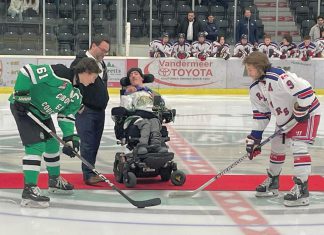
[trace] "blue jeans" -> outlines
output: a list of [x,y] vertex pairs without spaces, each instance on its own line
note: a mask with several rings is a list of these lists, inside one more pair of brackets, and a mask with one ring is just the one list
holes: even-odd
[[[105,110],[97,111],[86,107],[81,114],[77,113],[76,116],[76,122],[75,122],[78,135],[80,136],[80,150],[81,156],[89,162],[93,166],[95,166],[96,158],[103,132],[105,120]],[[82,163],[83,179],[86,180],[90,178],[91,176],[96,175],[86,165]]]

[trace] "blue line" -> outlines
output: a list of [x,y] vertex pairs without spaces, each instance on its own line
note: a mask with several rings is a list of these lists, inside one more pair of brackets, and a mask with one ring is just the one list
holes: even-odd
[[197,227],[313,227],[324,226],[324,223],[304,224],[246,224],[242,225],[238,224],[178,224],[156,223],[134,222],[107,221],[99,220],[74,219],[69,218],[51,217],[46,217],[46,218],[38,216],[30,216],[15,214],[8,213],[4,212],[0,212],[0,215],[22,217],[41,219],[57,220],[70,221],[77,222],[98,223],[120,224],[141,225],[162,226],[170,226]]

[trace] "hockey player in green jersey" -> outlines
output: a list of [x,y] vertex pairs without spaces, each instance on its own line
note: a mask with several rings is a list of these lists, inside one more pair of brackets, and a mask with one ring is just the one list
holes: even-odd
[[101,72],[95,60],[88,58],[83,58],[73,70],[68,68],[61,64],[53,65],[38,65],[28,64],[21,68],[18,74],[13,94],[9,98],[11,111],[15,119],[22,142],[25,148],[25,155],[23,159],[24,187],[22,197],[21,206],[26,207],[39,207],[44,208],[49,206],[49,197],[40,195],[40,190],[37,185],[41,162],[43,156],[49,176],[48,181],[49,193],[60,193],[69,194],[73,193],[73,185],[60,176],[60,159],[59,142],[52,137],[30,118],[26,112],[31,112],[41,120],[47,126],[55,132],[55,128],[51,116],[53,114],[57,114],[58,124],[63,134],[63,140],[72,147],[63,147],[62,152],[70,157],[74,157],[79,148],[79,138],[74,131],[74,116],[81,106],[82,97],[78,88],[78,84],[82,84],[86,86],[94,82],[98,74]]

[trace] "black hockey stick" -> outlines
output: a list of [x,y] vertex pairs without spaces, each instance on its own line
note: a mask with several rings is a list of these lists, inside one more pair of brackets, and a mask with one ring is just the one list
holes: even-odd
[[[76,156],[89,168],[97,175],[108,184],[111,188],[115,190],[134,206],[138,208],[142,208],[154,206],[162,204],[161,203],[161,199],[159,198],[155,198],[147,200],[141,201],[136,201],[132,199],[123,192],[107,179],[104,175],[100,173],[86,160],[79,154],[75,151]],[[43,123],[36,117],[30,112],[27,112],[27,115],[31,118],[41,127],[54,138],[64,146],[69,146],[55,133],[51,130]]]
[[[240,163],[246,158],[248,157],[248,156],[247,152],[246,154],[238,159],[229,166],[223,170],[204,184],[200,187],[197,189],[193,191],[176,191],[170,192],[169,197],[191,197],[205,189],[208,186],[223,175],[230,171],[233,168]],[[276,131],[276,132],[260,143],[257,147],[261,147],[268,143],[269,142],[276,136],[282,134],[285,129],[283,127]]]

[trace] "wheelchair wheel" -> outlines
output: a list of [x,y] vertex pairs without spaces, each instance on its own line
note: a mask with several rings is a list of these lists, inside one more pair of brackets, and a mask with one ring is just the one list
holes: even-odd
[[186,177],[185,173],[179,170],[175,170],[177,171],[173,171],[171,175],[171,180],[172,184],[174,184],[176,186],[181,186],[185,183],[186,179]]
[[127,177],[124,177],[123,181],[126,187],[130,188],[135,187],[137,183],[137,179],[135,174],[132,172],[127,172]]
[[114,166],[113,170],[116,182],[121,183],[123,183],[123,173],[124,165],[123,160],[121,155],[124,153],[119,152],[117,154],[116,152]]
[[161,180],[162,181],[169,181],[171,177],[171,169],[169,168],[161,168],[160,172]]

